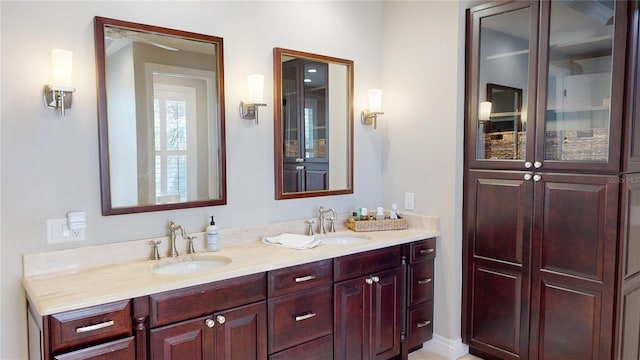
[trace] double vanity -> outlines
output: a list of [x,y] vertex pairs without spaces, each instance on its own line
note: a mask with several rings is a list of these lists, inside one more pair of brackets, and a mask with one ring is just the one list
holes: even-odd
[[186,243],[177,242],[182,254],[176,258],[165,257],[166,240],[159,260],[149,260],[150,249],[149,240],[143,240],[28,255],[24,259],[25,272],[24,285],[29,306],[30,357],[45,359],[198,359],[202,358],[267,359],[303,358],[308,359],[379,359],[406,358],[408,352],[431,338],[433,326],[433,277],[437,227],[422,226],[428,219],[405,230],[358,233],[340,229],[336,232],[324,235],[324,243],[312,249],[300,250],[263,244],[255,234],[270,227],[220,231],[223,240],[236,235],[235,243],[224,243],[220,251],[210,253],[197,249],[195,254],[184,254]]

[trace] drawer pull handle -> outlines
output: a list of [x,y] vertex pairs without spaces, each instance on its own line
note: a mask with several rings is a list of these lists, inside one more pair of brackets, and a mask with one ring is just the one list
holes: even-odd
[[431,325],[431,321],[427,320],[422,322],[421,322],[417,324],[417,328],[421,328],[429,325],[430,323]]
[[300,315],[296,316],[295,319],[296,322],[301,321],[312,318],[316,316],[316,313],[306,313],[308,314]]
[[429,249],[424,249],[420,250],[420,254],[427,254],[432,253],[436,250],[432,248],[427,248]]
[[88,326],[76,328],[76,333],[83,333],[97,330],[112,326],[116,323],[112,320],[104,322],[97,324]]
[[418,283],[418,285],[422,285],[430,283],[432,280],[431,278],[427,278],[427,279],[420,280],[416,283]]
[[317,277],[314,275],[306,275],[308,276],[296,277],[295,280],[296,283],[303,282],[315,279]]

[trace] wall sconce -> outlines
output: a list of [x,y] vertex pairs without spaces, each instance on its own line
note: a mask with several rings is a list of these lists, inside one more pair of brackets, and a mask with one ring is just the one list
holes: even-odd
[[486,121],[490,120],[491,114],[492,103],[490,102],[484,101],[486,102],[481,102],[479,105],[479,112],[478,117],[480,121]]
[[72,94],[76,89],[70,86],[71,82],[72,64],[72,52],[68,50],[54,49],[52,52],[52,77],[53,83],[45,85],[43,95],[46,108],[58,110],[59,108],[63,117],[66,109],[71,108],[72,102]]
[[263,102],[264,80],[264,76],[260,74],[250,74],[248,78],[249,96],[247,102],[241,101],[240,104],[240,115],[242,119],[251,120],[255,120],[255,123],[258,124],[258,107],[267,105]]
[[369,125],[373,124],[376,129],[377,115],[385,114],[381,111],[382,95],[382,89],[372,89],[368,91],[369,103],[369,108],[362,111],[361,114],[361,123],[365,125]]

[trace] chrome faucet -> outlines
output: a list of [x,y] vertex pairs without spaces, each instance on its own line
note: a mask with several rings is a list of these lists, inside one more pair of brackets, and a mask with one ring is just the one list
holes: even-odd
[[335,231],[335,229],[333,225],[333,220],[337,219],[337,215],[336,211],[332,208],[328,209],[325,210],[323,206],[321,205],[318,212],[319,223],[318,226],[318,233],[323,234],[324,234],[328,231],[325,230],[325,213],[331,212],[332,213],[332,217],[328,219],[330,219],[332,223],[330,230],[331,232]]
[[173,257],[177,257],[179,254],[176,248],[176,230],[180,230],[182,239],[186,239],[186,235],[184,227],[181,225],[176,225],[174,221],[170,221],[169,227],[170,235],[169,233],[170,251],[169,256]]

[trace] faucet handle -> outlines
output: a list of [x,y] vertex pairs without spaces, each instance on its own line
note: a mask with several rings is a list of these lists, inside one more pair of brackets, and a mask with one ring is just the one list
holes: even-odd
[[150,243],[151,246],[152,244],[152,251],[153,253],[151,257],[154,260],[158,260],[160,259],[159,248],[158,250],[158,245],[161,244],[161,240],[151,240]]
[[305,220],[305,222],[307,225],[307,229],[306,234],[309,236],[313,236],[314,234],[313,228],[314,220]]
[[331,217],[329,217],[328,220],[330,224],[329,232],[335,232],[335,218]]
[[196,252],[196,250],[194,248],[193,241],[195,238],[195,236],[190,235],[186,237],[187,243],[188,241],[188,246],[187,253],[190,254],[195,254]]

